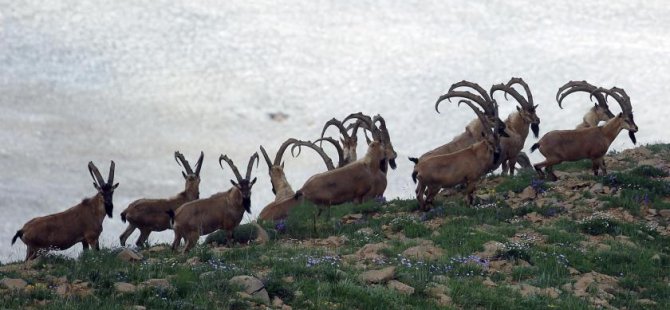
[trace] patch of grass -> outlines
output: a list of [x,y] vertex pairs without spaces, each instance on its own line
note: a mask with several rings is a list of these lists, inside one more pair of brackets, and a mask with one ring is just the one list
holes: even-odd
[[668,172],[665,171],[661,169],[648,165],[643,165],[633,168],[629,173],[635,175],[650,178],[668,177]]
[[533,171],[521,171],[513,177],[508,176],[502,177],[503,181],[495,187],[496,192],[501,193],[506,193],[510,191],[517,193],[519,193],[527,187],[531,185],[531,181],[537,178],[537,174]]
[[574,161],[564,162],[554,166],[555,170],[568,172],[587,171],[591,169],[592,167],[592,161],[589,159],[582,159],[584,160]]
[[579,224],[580,229],[585,233],[596,236],[604,234],[617,235],[621,234],[620,222],[610,218],[592,217],[593,218],[586,219]]
[[439,231],[439,235],[430,237],[439,247],[446,250],[449,255],[469,255],[474,252],[482,251],[484,243],[491,240],[503,242],[507,239],[503,236],[489,233],[478,230],[472,221],[467,219],[459,218],[452,221],[442,226]]
[[657,144],[647,144],[645,147],[650,150],[653,154],[656,154],[664,152],[670,152],[670,143],[659,143]]

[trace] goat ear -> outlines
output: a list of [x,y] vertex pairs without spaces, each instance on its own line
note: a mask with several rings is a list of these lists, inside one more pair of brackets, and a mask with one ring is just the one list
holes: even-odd
[[119,183],[115,183],[117,184],[113,185],[112,189],[116,189],[119,185]]
[[481,132],[481,136],[484,137],[486,136],[484,132]]
[[281,166],[282,169],[284,169],[284,163],[286,162],[282,161]]
[[516,110],[520,112],[522,110],[517,106],[516,105]]
[[622,117],[623,115],[624,114],[620,112],[618,115],[618,117]]
[[254,185],[257,180],[257,179],[255,176],[254,178],[250,183],[250,185]]
[[183,178],[186,179],[187,179],[187,175],[182,171]]
[[229,181],[231,182],[233,186],[238,187],[239,187],[237,183],[235,181],[231,180]]
[[93,184],[96,189],[96,190],[100,191],[101,189],[99,185],[95,182],[93,182]]

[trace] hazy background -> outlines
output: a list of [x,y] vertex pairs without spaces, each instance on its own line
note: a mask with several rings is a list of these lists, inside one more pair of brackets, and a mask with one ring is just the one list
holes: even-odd
[[[590,106],[587,94],[574,94],[560,111],[554,99],[557,88],[569,80],[587,80],[597,85],[624,87],[630,96],[639,130],[637,143],[667,141],[668,87],[670,83],[670,7],[666,1],[309,1],[92,1],[0,1],[0,262],[23,259],[26,247],[20,242],[10,247],[10,238],[28,219],[64,210],[95,193],[85,164],[92,159],[106,176],[110,159],[116,160],[116,180],[121,184],[115,194],[114,218],[104,220],[103,246],[118,246],[118,236],[124,228],[118,215],[133,199],[169,197],[183,190],[183,180],[172,153],[179,149],[193,162],[201,149],[205,152],[201,186],[202,198],[230,187],[231,169],[221,170],[216,160],[222,152],[229,155],[243,171],[249,157],[262,143],[272,154],[286,138],[316,139],[325,120],[354,112],[381,113],[386,119],[397,154],[399,168],[389,174],[388,198],[413,196],[408,155],[416,156],[449,140],[475,116],[470,110],[445,103],[438,115],[433,109],[434,100],[453,83],[467,78],[487,88],[517,75],[529,82],[542,119],[541,134],[554,129],[575,127]],[[299,158],[286,157],[286,173],[295,190],[311,175],[325,169],[317,156],[307,152]],[[265,163],[252,173],[260,179],[253,190],[251,221],[273,197]],[[611,146],[616,150],[633,147],[624,133]],[[172,240],[172,231],[151,234],[150,242]],[[502,116],[514,110],[514,104],[500,98]],[[68,252],[71,256],[81,250],[79,244]],[[526,149],[537,140],[529,136]],[[138,231],[128,241],[134,244]],[[286,116],[272,119],[276,112]],[[533,162],[542,157],[533,153]],[[620,111],[615,102],[610,109]]]

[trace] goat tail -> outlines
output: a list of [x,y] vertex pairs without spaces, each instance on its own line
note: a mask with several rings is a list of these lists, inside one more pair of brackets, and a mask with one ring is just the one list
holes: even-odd
[[122,222],[125,223],[126,223],[126,211],[124,211],[120,214]]
[[22,230],[18,230],[12,239],[12,240],[11,244],[13,245],[16,241],[16,239],[23,236],[23,232]]
[[416,171],[413,171],[412,176],[411,174],[414,183],[416,184],[417,183],[417,179],[418,171],[414,170]]
[[174,210],[169,210],[165,212],[168,214],[168,215],[170,219],[170,227],[172,230],[174,226],[174,222],[175,214]]
[[531,153],[537,149],[538,149],[540,145],[539,143],[536,143],[532,145],[530,151]]
[[295,199],[293,200],[298,200],[302,195],[303,197],[303,194],[301,190],[298,190],[295,194],[293,198]]
[[408,157],[409,160],[413,162],[414,162],[415,165],[418,164],[419,159],[415,157]]

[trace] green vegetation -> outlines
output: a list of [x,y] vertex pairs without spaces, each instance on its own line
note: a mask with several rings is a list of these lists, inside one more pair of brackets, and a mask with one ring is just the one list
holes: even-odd
[[[254,241],[259,235],[255,224],[240,225],[233,233],[233,240],[224,247],[214,247],[226,243],[225,232],[210,233],[205,243],[197,246],[189,254],[174,254],[165,244],[143,250],[144,259],[138,262],[127,262],[117,258],[121,248],[85,252],[75,259],[55,254],[46,255],[28,267],[18,264],[0,265],[0,278],[22,278],[29,284],[26,288],[13,291],[0,287],[0,302],[4,308],[96,309],[128,309],[138,305],[153,309],[264,309],[259,301],[239,295],[241,287],[230,284],[228,280],[237,275],[250,275],[261,279],[270,299],[277,298],[294,309],[431,309],[435,308],[494,309],[595,309],[598,304],[631,309],[670,309],[670,242],[668,220],[660,215],[650,216],[647,209],[670,209],[670,187],[667,172],[652,166],[639,166],[595,178],[583,161],[564,166],[566,170],[583,171],[581,175],[547,184],[535,179],[535,173],[523,173],[515,177],[491,177],[487,181],[495,185],[480,188],[475,205],[467,207],[459,195],[443,198],[429,212],[418,212],[416,200],[371,201],[359,205],[345,204],[322,210],[319,215],[314,205],[306,204],[296,207],[285,220],[275,223],[260,223],[271,239],[263,245]],[[368,284],[358,278],[364,271],[395,266],[393,278],[412,288],[413,294],[402,294],[385,284]],[[531,201],[508,192],[519,193],[529,185],[541,194]],[[135,290],[123,294],[117,287],[120,282],[135,285]],[[422,249],[419,256],[430,252],[435,256],[416,258],[407,253],[416,248]],[[590,189],[597,182],[608,188],[608,194]],[[655,153],[670,151],[666,145],[648,149]],[[165,285],[150,285],[152,279],[161,279]],[[369,250],[372,245],[380,246],[378,250]]]

